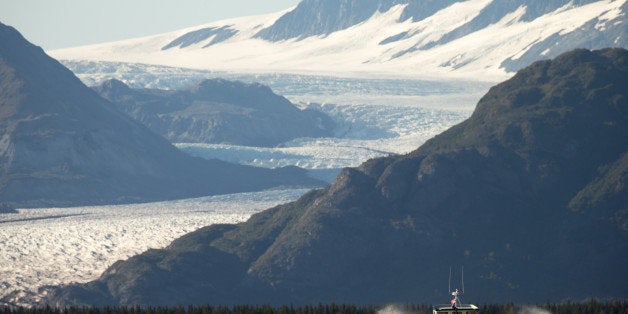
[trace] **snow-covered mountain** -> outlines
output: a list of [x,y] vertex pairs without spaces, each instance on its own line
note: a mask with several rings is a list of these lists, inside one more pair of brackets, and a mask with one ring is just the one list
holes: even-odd
[[354,76],[423,77],[456,77],[469,79],[500,80],[535,60],[551,58],[565,51],[577,48],[628,47],[628,28],[626,15],[628,4],[626,0],[557,0],[549,1],[523,0],[517,1],[491,0],[304,0],[295,7],[273,14],[224,20],[159,35],[108,43],[50,51],[53,57],[63,60],[83,60],[140,63],[235,72],[272,72],[334,74]]

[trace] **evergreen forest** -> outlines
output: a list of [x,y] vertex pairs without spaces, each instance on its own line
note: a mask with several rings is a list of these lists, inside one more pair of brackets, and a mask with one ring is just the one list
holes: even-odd
[[[0,310],[0,314],[377,314],[381,313],[428,314],[432,312],[432,306],[427,304],[384,305],[386,306],[337,304],[332,304],[305,305],[301,306],[285,305],[278,306],[264,305],[235,305],[229,306],[221,305],[181,306],[170,307],[166,306],[151,306],[147,307],[135,306],[74,307],[66,307],[62,308],[46,306],[29,308],[19,307],[5,307]],[[575,303],[571,302],[561,303],[552,303],[532,305],[519,305],[511,303],[503,304],[485,304],[480,306],[479,314],[513,314],[542,313],[546,311],[553,314],[621,314],[628,313],[628,300],[612,301],[602,301],[592,300],[587,302]]]

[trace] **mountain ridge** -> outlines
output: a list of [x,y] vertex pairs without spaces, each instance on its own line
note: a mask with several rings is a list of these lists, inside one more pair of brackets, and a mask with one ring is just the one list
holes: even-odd
[[316,186],[321,182],[308,178],[305,171],[295,168],[286,168],[275,171],[226,163],[216,160],[205,160],[188,156],[120,111],[83,84],[74,74],[55,60],[46,55],[42,49],[28,42],[14,28],[0,24],[0,137],[0,200],[14,207],[90,205],[184,198],[213,194],[256,190],[288,185]]
[[[209,226],[174,241],[166,250],[147,252],[111,266],[99,279],[89,283],[49,289],[49,302],[56,304],[178,304],[238,304],[242,303],[301,304],[336,302],[367,304],[430,302],[447,297],[440,287],[451,264],[464,264],[467,284],[466,300],[474,302],[542,302],[591,298],[621,298],[627,291],[623,282],[628,239],[626,205],[628,108],[625,88],[628,76],[628,50],[606,49],[597,51],[575,50],[550,60],[537,62],[492,89],[481,99],[471,117],[430,140],[409,154],[369,160],[356,168],[345,168],[332,184],[323,189],[311,191],[298,200],[260,212],[243,224]],[[167,283],[163,289],[156,283]]]
[[223,143],[252,146],[274,146],[296,138],[305,137],[323,137],[331,135],[335,124],[331,118],[321,112],[306,109],[300,110],[284,97],[276,94],[268,87],[260,84],[248,84],[220,79],[206,79],[186,89],[175,90],[143,89],[132,89],[119,80],[109,80],[92,88],[103,97],[115,104],[118,109],[128,114],[171,142],[200,143]]
[[[345,29],[363,22],[377,13],[383,13],[398,5],[403,5],[404,9],[398,20],[399,23],[410,19],[414,22],[418,22],[455,3],[465,1],[461,0],[435,1],[431,0],[416,1],[408,0],[382,0],[365,2],[350,0],[306,0],[299,3],[295,9],[284,15],[269,27],[258,32],[254,37],[272,41],[277,41],[321,35],[328,35],[333,32]],[[522,21],[531,21],[543,15],[554,11],[569,4],[579,6],[592,3],[597,0],[561,0],[547,3],[535,1],[506,2],[494,1],[481,10],[478,16],[447,35],[442,42],[450,41],[461,36],[498,22],[503,16],[503,12],[513,12],[523,5],[527,10],[521,18]],[[312,12],[321,12],[315,16],[307,16]]]
[[283,72],[288,73],[310,73],[380,77],[416,77],[480,79],[494,81],[506,79],[519,69],[537,60],[551,58],[575,48],[599,49],[606,47],[628,47],[625,36],[626,31],[628,3],[624,0],[553,1],[549,3],[535,1],[509,2],[496,0],[438,1],[398,0],[354,1],[304,0],[292,9],[268,15],[219,21],[170,33],[125,41],[50,51],[58,59],[157,64],[177,67],[251,73]]

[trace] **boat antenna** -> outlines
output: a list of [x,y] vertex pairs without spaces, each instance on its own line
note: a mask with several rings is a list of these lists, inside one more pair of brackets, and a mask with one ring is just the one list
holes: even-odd
[[449,282],[448,289],[448,293],[451,293],[452,292],[451,287],[451,267],[450,265],[449,272]]

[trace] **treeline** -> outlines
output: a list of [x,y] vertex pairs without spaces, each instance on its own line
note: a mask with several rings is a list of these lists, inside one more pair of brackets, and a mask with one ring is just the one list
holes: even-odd
[[510,303],[508,304],[486,304],[480,307],[479,314],[500,314],[539,313],[543,313],[538,310],[544,310],[553,314],[623,314],[628,313],[628,300],[603,302],[595,300],[581,303],[575,303],[569,302],[565,303],[537,305],[518,305]]
[[49,306],[37,308],[26,308],[22,307],[16,308],[5,307],[1,314],[317,314],[321,313],[326,314],[338,314],[342,313],[353,314],[364,314],[377,313],[381,307],[369,306],[361,306],[342,304],[321,304],[317,305],[309,305],[296,307],[291,305],[274,306],[268,305],[241,305],[225,306],[221,305],[183,306],[148,306],[144,307],[136,306],[115,306],[93,307],[70,307],[58,308]]
[[[150,306],[146,307],[134,306],[75,307],[66,307],[60,308],[47,306],[30,308],[18,307],[5,307],[0,310],[0,314],[366,314],[389,313],[428,314],[432,313],[432,305],[420,304],[415,304],[380,306],[362,306],[362,305],[333,304],[326,304],[299,306],[285,305],[281,306],[259,305],[244,305],[222,306],[209,305],[195,306]],[[569,303],[534,305],[498,304],[487,304],[480,306],[479,314],[509,314],[532,313],[544,310],[554,314],[623,314],[628,313],[628,300],[603,302],[593,301],[581,303]]]

